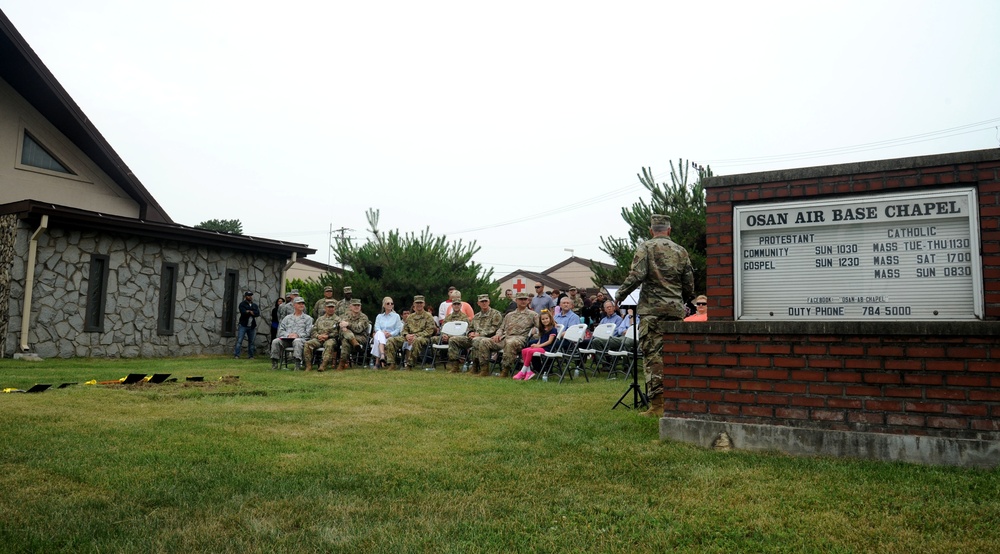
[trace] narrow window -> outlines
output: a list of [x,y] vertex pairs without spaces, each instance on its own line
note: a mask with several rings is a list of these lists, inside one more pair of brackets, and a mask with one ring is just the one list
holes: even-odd
[[225,289],[223,301],[222,326],[222,337],[233,337],[236,333],[236,317],[237,307],[236,300],[237,288],[239,280],[239,270],[226,270],[225,279]]
[[178,270],[178,265],[175,263],[168,263],[164,262],[161,267],[161,274],[158,313],[158,324],[157,331],[159,335],[172,335],[174,331],[174,319],[176,299],[176,290]]
[[86,311],[84,327],[84,332],[104,332],[104,324],[107,292],[109,272],[109,256],[92,254],[91,258],[86,303]]
[[40,144],[25,130],[23,137],[21,164],[61,173],[75,175],[49,151]]

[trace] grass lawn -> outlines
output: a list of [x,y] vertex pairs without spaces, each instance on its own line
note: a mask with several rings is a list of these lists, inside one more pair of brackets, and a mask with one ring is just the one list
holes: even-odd
[[[1000,472],[737,452],[721,453],[657,439],[657,423],[624,409],[609,410],[625,389],[624,381],[522,382],[422,371],[393,373],[356,370],[320,374],[270,370],[267,360],[239,361],[219,357],[158,360],[50,360],[34,363],[0,359],[0,387],[119,378],[130,372],[204,375],[206,382],[130,386],[77,386],[35,394],[0,394],[0,551],[201,552],[901,552],[1000,552]],[[218,381],[223,375],[240,375],[237,382]]]

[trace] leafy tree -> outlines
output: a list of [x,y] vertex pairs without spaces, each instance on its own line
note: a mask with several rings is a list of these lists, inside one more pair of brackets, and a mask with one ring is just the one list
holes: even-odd
[[680,159],[676,167],[671,160],[670,184],[656,183],[651,170],[644,167],[638,176],[641,183],[652,195],[649,204],[642,198],[630,207],[622,207],[621,216],[630,226],[628,238],[601,237],[601,250],[611,257],[615,265],[613,269],[595,266],[594,284],[598,286],[621,283],[628,274],[637,246],[649,237],[650,218],[653,213],[670,214],[672,227],[671,239],[688,250],[694,270],[696,291],[704,293],[706,285],[706,206],[702,179],[713,176],[710,167],[695,166],[697,173],[697,180],[693,185],[689,184],[690,162]]
[[196,228],[221,232],[238,235],[243,235],[242,225],[239,219],[211,219],[195,225]]
[[364,244],[355,244],[351,238],[337,239],[334,246],[336,256],[346,269],[341,275],[330,273],[324,275],[317,281],[293,281],[292,286],[299,289],[310,307],[321,297],[324,286],[332,286],[338,298],[344,286],[352,286],[352,297],[362,299],[363,311],[373,319],[380,312],[382,297],[389,296],[394,299],[396,312],[410,308],[414,295],[425,295],[427,310],[434,310],[446,298],[448,286],[454,286],[461,291],[463,300],[475,306],[477,295],[487,293],[496,308],[501,291],[493,283],[492,270],[487,271],[479,264],[472,261],[473,255],[479,251],[474,241],[466,246],[461,240],[450,242],[443,236],[435,237],[427,228],[418,235],[413,233],[401,234],[398,230],[386,231],[379,230],[379,211],[370,209],[366,214],[371,236]]

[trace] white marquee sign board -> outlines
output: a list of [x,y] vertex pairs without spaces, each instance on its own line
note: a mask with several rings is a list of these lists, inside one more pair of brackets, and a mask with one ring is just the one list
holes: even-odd
[[859,196],[734,207],[735,319],[754,321],[784,321],[973,320],[982,318],[983,295],[977,194],[973,187],[925,192]]

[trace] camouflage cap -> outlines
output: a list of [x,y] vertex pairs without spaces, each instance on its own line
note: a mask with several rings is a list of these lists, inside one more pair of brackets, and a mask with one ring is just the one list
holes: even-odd
[[652,214],[650,226],[671,226],[670,218],[668,215],[660,214]]
[[529,299],[529,297],[528,293],[524,292],[519,292],[515,295],[515,299]]
[[453,305],[454,304],[461,304],[462,300],[461,295],[457,294],[453,294],[451,300]]
[[334,290],[332,286],[327,286],[324,288],[324,292],[333,292],[333,290]]
[[490,298],[488,294],[482,294],[478,296],[478,300],[479,302],[488,301],[490,300]]
[[300,297],[296,297],[293,302],[294,303],[300,303],[304,304],[305,302],[304,298]]
[[298,295],[300,294],[298,289],[291,289],[288,294],[291,295]]
[[356,305],[360,306],[361,304],[361,300],[359,299],[352,299],[351,303],[349,303],[353,306]]
[[348,293],[352,293],[352,289],[351,286],[345,286],[343,289],[343,293],[348,294]]
[[325,307],[336,307],[338,303],[336,300],[326,300],[324,304]]
[[415,295],[413,301],[415,303],[425,303],[425,299],[423,295]]

